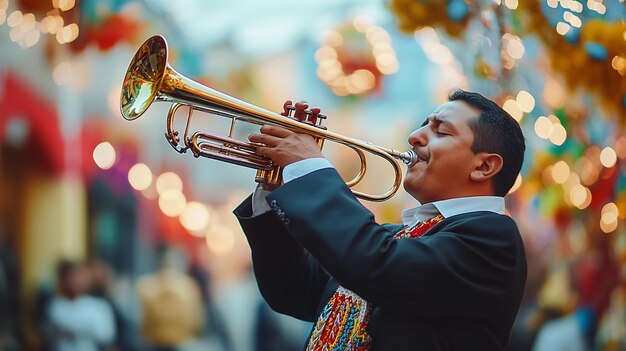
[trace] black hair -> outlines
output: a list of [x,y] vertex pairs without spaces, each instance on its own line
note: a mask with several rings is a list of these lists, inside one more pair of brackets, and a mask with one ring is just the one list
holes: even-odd
[[78,261],[66,259],[63,259],[57,263],[57,276],[59,277],[63,277],[68,276],[66,275],[80,266],[80,264]]
[[457,89],[450,92],[448,97],[449,101],[461,100],[481,112],[478,118],[469,123],[474,135],[474,139],[471,149],[473,153],[484,152],[497,153],[503,158],[503,167],[494,177],[492,183],[495,194],[499,196],[505,196],[513,185],[521,169],[523,161],[525,148],[525,141],[519,123],[508,113],[491,100],[477,93]]

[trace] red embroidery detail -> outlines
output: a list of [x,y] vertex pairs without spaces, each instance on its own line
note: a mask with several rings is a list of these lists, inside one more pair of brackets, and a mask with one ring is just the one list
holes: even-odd
[[412,228],[405,228],[399,231],[395,236],[396,239],[410,237],[420,237],[437,224],[445,218],[440,214],[436,216],[425,221],[420,222]]

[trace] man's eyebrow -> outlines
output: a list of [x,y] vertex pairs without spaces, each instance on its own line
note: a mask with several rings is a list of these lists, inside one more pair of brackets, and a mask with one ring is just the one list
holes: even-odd
[[439,124],[444,124],[449,126],[454,129],[454,125],[449,121],[438,116],[430,116],[423,122],[421,127],[422,127],[426,126],[429,122],[431,120]]

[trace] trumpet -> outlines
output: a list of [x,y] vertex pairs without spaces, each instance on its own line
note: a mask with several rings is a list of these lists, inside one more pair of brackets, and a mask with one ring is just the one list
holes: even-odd
[[[233,137],[236,122],[241,122],[259,125],[276,125],[300,133],[311,135],[322,149],[325,140],[345,145],[355,151],[361,162],[359,173],[351,180],[346,182],[355,196],[368,201],[384,201],[394,196],[401,184],[402,176],[399,160],[410,167],[418,161],[418,155],[412,150],[401,152],[393,149],[380,147],[368,142],[344,136],[328,130],[320,124],[326,116],[319,114],[319,109],[305,110],[305,115],[316,117],[304,119],[295,117],[291,113],[295,108],[288,104],[284,105],[287,113],[279,114],[240,100],[194,81],[175,71],[168,63],[168,51],[166,39],[156,34],[146,40],[139,48],[130,63],[124,78],[120,99],[121,113],[126,120],[134,120],[140,117],[154,101],[160,101],[172,103],[168,113],[165,138],[177,152],[182,153],[190,150],[196,158],[201,156],[258,170],[254,181],[278,186],[281,182],[281,169],[268,158],[256,153],[257,144],[239,140]],[[365,152],[381,157],[389,162],[395,174],[393,185],[382,194],[369,194],[351,189],[363,179],[367,169]],[[194,111],[201,111],[213,115],[230,118],[231,122],[228,136],[202,131],[196,131],[190,134],[189,128]],[[189,106],[184,134],[182,138],[174,126],[174,121],[177,110],[182,106]]]

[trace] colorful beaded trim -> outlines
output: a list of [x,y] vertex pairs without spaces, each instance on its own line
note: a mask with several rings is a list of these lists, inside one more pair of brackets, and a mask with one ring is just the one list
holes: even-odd
[[[353,292],[343,287],[339,286],[322,311],[314,327],[306,349],[308,351],[368,351],[372,340],[366,330],[372,308],[370,304]],[[441,214],[430,219],[419,223],[412,228],[404,228],[394,235],[395,239],[420,237],[432,227],[445,218]]]

